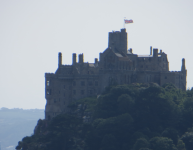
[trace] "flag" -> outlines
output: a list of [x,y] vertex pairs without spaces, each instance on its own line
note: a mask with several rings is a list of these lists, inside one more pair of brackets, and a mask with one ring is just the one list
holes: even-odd
[[133,20],[131,19],[129,20],[125,19],[124,22],[125,20],[125,24],[133,23]]

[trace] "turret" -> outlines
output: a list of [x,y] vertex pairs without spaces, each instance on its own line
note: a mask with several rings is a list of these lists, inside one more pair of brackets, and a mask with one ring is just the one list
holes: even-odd
[[77,61],[76,58],[77,60],[76,55],[76,53],[73,53],[72,60],[72,65],[75,65]]
[[184,57],[182,60],[182,64],[181,71],[186,71],[185,61]]
[[59,52],[58,57],[58,66],[59,68],[62,64],[62,54],[63,53]]
[[79,63],[83,63],[84,61],[84,57],[83,53],[81,54],[79,54]]

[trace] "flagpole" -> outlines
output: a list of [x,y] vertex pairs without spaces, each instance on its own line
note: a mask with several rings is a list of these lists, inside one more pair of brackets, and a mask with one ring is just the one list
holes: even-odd
[[123,27],[125,28],[125,18],[127,17],[124,17],[124,23]]

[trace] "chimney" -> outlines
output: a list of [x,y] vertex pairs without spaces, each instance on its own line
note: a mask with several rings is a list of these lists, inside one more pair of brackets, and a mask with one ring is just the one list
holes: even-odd
[[83,53],[81,54],[79,54],[79,63],[83,63],[84,61],[84,57]]
[[181,71],[185,71],[186,70],[185,63],[185,59],[183,57],[182,62],[182,64]]
[[72,64],[75,65],[77,61],[76,58],[76,53],[73,53]]
[[58,66],[59,68],[62,64],[62,53],[60,51],[58,54]]
[[95,64],[97,67],[98,63],[98,58],[95,58]]
[[159,49],[155,48],[153,50],[153,57],[158,57],[158,50]]
[[152,55],[152,46],[150,46],[150,55]]
[[130,47],[130,52],[133,53],[132,47],[131,49]]

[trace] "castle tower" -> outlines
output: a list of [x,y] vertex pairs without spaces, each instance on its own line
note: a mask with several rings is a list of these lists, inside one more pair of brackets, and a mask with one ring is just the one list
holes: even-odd
[[58,66],[59,68],[62,64],[62,54],[63,53],[59,52],[58,57]]
[[119,31],[114,31],[116,32],[112,31],[114,32],[109,32],[109,36],[108,47],[112,47],[112,49],[116,52],[121,51],[126,54],[127,54],[127,33],[125,28],[120,30],[122,31],[121,32]]

